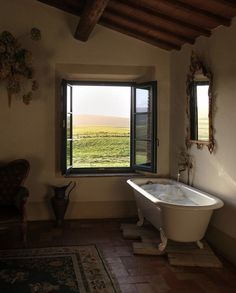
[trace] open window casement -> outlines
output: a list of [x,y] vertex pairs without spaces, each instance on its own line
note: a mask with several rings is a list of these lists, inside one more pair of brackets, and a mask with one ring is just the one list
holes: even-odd
[[[111,82],[86,82],[62,80],[61,85],[61,168],[62,174],[70,175],[71,174],[96,173],[114,173],[131,172],[137,170],[148,172],[156,172],[157,148],[157,82],[155,81],[142,83],[143,84],[123,83],[123,86],[129,87],[131,95],[130,99],[131,103],[130,124],[130,162],[128,167],[113,167],[111,166],[102,168],[98,167],[83,167],[73,166],[74,159],[73,156],[73,146],[75,149],[75,144],[73,144],[73,109],[73,99],[78,98],[74,94],[73,87],[82,85],[97,86],[110,86]],[[114,83],[113,81],[112,86],[120,86],[122,83]]]
[[132,154],[132,165],[134,170],[141,170],[149,172],[156,172],[156,164],[157,142],[157,119],[156,115],[157,109],[157,84],[156,80],[151,82],[146,82],[141,84],[135,85],[133,89],[132,114],[132,145],[133,149]]

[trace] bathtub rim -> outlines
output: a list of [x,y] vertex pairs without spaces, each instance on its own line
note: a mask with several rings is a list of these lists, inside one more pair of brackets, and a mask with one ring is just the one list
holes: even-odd
[[[186,209],[191,210],[213,210],[218,209],[224,206],[224,205],[223,201],[219,198],[206,192],[196,188],[169,178],[164,178],[142,177],[138,177],[140,178],[129,179],[128,178],[127,183],[135,190],[142,194],[145,198],[149,199],[152,203],[157,205],[161,207],[166,207],[170,208],[186,210]],[[161,183],[161,181],[164,182],[174,184],[181,187],[181,186],[188,190],[191,190],[197,193],[201,196],[207,197],[215,201],[214,203],[207,205],[196,205],[198,206],[183,205],[176,203],[171,203],[163,201],[157,198],[146,191],[141,187],[134,181],[140,181],[142,180],[151,181],[155,184]],[[142,183],[142,185],[144,184],[146,183]]]

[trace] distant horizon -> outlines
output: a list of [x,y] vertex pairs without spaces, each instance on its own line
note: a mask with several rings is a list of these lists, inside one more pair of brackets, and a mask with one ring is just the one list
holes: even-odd
[[83,114],[74,114],[73,117],[73,127],[84,126],[102,126],[121,127],[130,127],[130,118],[128,117],[124,117],[108,115],[101,115]]
[[77,114],[73,114],[73,116],[93,116],[104,117],[119,118],[125,119],[129,119],[129,117],[119,116],[115,115],[117,116],[111,115],[105,115],[99,114],[101,115],[95,114],[81,114],[75,113]]

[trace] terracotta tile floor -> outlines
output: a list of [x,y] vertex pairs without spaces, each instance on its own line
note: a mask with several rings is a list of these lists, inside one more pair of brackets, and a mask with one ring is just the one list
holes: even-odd
[[[69,221],[65,222],[62,229],[54,228],[53,223],[48,221],[36,222],[29,223],[28,244],[29,247],[40,247],[69,245],[88,244],[96,244],[104,256],[111,270],[118,280],[122,292],[127,293],[179,293],[196,293],[207,292],[211,293],[226,292],[224,293],[236,292],[236,267],[223,260],[224,267],[222,269],[208,268],[171,267],[168,263],[166,256],[135,256],[132,252],[132,241],[123,239],[120,229],[121,221],[116,220],[96,221]],[[16,248],[21,246],[21,242],[17,238],[14,231],[4,232],[0,231],[0,235],[1,239],[0,244],[0,248]]]

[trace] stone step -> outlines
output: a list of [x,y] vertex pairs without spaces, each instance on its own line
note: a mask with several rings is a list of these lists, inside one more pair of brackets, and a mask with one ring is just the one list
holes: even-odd
[[134,254],[149,255],[163,255],[165,252],[159,250],[158,248],[158,244],[154,243],[148,243],[138,242],[134,242],[133,245],[133,250]]
[[159,250],[158,247],[160,240],[159,231],[155,229],[151,226],[145,226],[139,227],[134,224],[122,224],[121,227],[122,232],[125,239],[141,240],[141,242],[133,242],[133,253],[140,255],[152,255],[156,256],[160,255],[167,254],[169,263],[174,266],[211,267],[218,268],[222,267],[222,264],[210,247],[204,240],[203,242],[204,248],[202,249],[199,248],[196,243],[184,243],[172,241],[169,240],[166,248],[164,252]]

